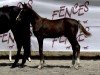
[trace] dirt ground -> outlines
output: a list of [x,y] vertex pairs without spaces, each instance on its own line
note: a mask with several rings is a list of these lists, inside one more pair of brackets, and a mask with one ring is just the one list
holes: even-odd
[[[10,68],[11,64],[15,61],[10,62],[9,60],[0,60],[0,75],[100,75],[100,60],[81,60],[81,64],[82,68],[81,66],[77,71],[75,68],[70,68],[71,64],[71,60],[45,60],[46,63],[45,64],[44,68],[40,70],[40,69],[37,68],[38,64],[39,64],[39,60],[32,60],[31,62],[27,61],[25,65],[27,65],[23,68],[19,68],[19,67],[12,69]],[[21,60],[18,62],[21,63]]]

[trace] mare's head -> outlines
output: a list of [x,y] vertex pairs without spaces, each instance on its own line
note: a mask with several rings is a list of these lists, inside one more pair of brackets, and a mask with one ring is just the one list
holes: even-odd
[[24,3],[23,5],[20,1],[20,6],[21,4],[22,8],[18,15],[16,19],[18,21],[25,21],[23,22],[27,21],[31,21],[30,20],[32,16],[33,10],[32,11],[32,6],[29,4]]

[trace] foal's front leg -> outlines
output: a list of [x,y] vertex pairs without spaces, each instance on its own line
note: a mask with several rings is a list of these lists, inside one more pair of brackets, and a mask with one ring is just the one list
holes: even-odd
[[39,69],[43,68],[44,64],[44,60],[43,49],[43,39],[39,38],[37,38],[39,46],[39,51],[40,59],[40,63],[38,67]]

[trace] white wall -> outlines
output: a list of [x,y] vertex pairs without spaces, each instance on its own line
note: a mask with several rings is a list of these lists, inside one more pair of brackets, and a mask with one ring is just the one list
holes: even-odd
[[[89,5],[87,5],[87,6],[89,10],[86,12],[83,11],[86,9],[85,6],[79,8],[79,6],[84,5],[85,5],[86,0],[33,0],[33,5],[32,3],[33,8],[40,16],[45,18],[52,19],[52,17],[53,11],[58,10],[60,11],[60,7],[64,6],[66,7],[62,8],[63,10],[60,14],[62,15],[66,13],[66,9],[68,9],[68,12],[71,13],[72,6],[73,8],[75,4],[78,3],[78,8],[75,9],[75,11],[80,10],[78,9],[82,8],[80,12],[80,13],[84,13],[84,15],[78,16],[78,13],[74,14],[72,13],[70,18],[74,18],[81,21],[81,22],[84,26],[85,27],[89,27],[89,32],[93,33],[92,34],[92,36],[88,38],[86,38],[83,36],[79,37],[84,40],[80,42],[79,42],[81,46],[81,50],[84,51],[100,51],[100,32],[99,34],[100,30],[100,0],[89,0]],[[60,41],[65,41],[61,43],[59,41],[60,38],[54,38],[58,40],[54,42],[54,45],[53,42],[54,39],[45,39],[44,42],[44,46],[43,46],[45,51],[67,51],[71,50],[71,48],[69,43],[63,36]],[[0,50],[16,50],[16,46],[15,42],[13,43],[9,37],[9,32],[10,34],[11,32],[10,30],[8,33],[2,34],[0,36]],[[28,0],[0,0],[0,4],[1,8],[2,6],[7,4],[8,5],[18,5],[16,4],[20,1],[25,2],[23,1],[28,2]],[[37,50],[38,52],[38,45],[37,40],[34,35],[34,33],[31,38],[32,42],[31,41],[32,46],[32,50]],[[68,15],[60,17],[59,18],[59,13],[58,11],[54,17],[54,19],[62,18],[66,17],[70,17]],[[9,49],[9,46],[12,46],[12,48],[10,47]],[[12,37],[13,39],[13,35],[11,35]],[[6,42],[1,42],[4,41]],[[65,43],[66,40],[66,45]],[[53,48],[52,46],[53,44]]]

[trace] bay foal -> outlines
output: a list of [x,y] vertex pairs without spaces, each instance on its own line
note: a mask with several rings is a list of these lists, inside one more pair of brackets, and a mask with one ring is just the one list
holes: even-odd
[[68,18],[64,18],[55,20],[51,20],[40,17],[32,8],[30,4],[24,4],[26,3],[22,4],[22,8],[23,7],[16,19],[17,21],[22,22],[24,23],[22,24],[26,24],[30,25],[31,22],[33,28],[33,32],[36,37],[38,41],[39,47],[40,60],[40,64],[38,68],[42,68],[44,63],[43,48],[43,42],[44,38],[54,38],[62,36],[65,36],[69,41],[72,47],[73,53],[73,57],[72,64],[74,67],[75,63],[75,58],[77,61],[76,65],[79,66],[80,56],[80,46],[77,40],[76,36],[79,29],[83,32],[85,36],[90,36],[91,34],[87,31],[86,30],[81,24],[80,22],[74,19]]

